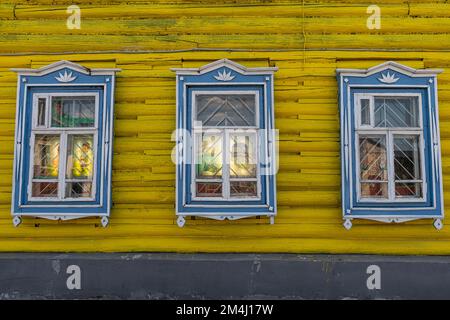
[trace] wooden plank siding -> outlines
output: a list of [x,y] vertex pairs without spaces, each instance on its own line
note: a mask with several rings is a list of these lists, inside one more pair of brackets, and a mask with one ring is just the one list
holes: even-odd
[[[240,252],[346,253],[411,254],[450,254],[450,222],[445,219],[442,231],[435,230],[430,219],[395,225],[359,220],[349,232],[342,225],[340,198],[339,125],[336,68],[366,68],[390,60],[416,68],[442,68],[446,71],[439,76],[439,105],[443,160],[444,194],[447,212],[450,208],[450,3],[443,1],[377,1],[382,13],[381,30],[368,30],[366,24],[368,2],[352,0],[339,1],[281,0],[277,1],[247,0],[241,1],[157,0],[89,0],[76,2],[81,8],[81,30],[66,29],[67,7],[73,1],[57,0],[5,0],[0,6],[0,251],[106,251]],[[199,218],[188,219],[184,228],[177,227],[174,206],[175,171],[171,159],[172,147],[171,134],[175,127],[175,76],[169,69],[175,67],[198,67],[221,58],[227,58],[248,66],[278,66],[275,78],[275,121],[280,133],[280,169],[277,180],[279,212],[274,225],[269,225],[267,218],[252,218],[235,221],[217,221]],[[62,222],[27,217],[17,229],[12,226],[10,211],[16,93],[17,78],[10,68],[40,67],[64,59],[90,67],[115,67],[123,69],[117,76],[113,173],[113,206],[109,227],[101,227],[99,219],[84,219]]]

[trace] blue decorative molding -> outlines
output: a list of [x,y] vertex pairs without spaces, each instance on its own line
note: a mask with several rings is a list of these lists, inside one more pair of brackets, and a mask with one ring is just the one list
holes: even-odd
[[[341,142],[342,208],[345,221],[344,226],[348,229],[352,228],[352,219],[368,219],[385,222],[403,222],[417,219],[428,218],[435,219],[434,227],[441,229],[444,215],[441,160],[437,92],[437,76],[442,70],[426,69],[415,69],[393,62],[387,62],[369,69],[337,69],[337,76],[339,87],[339,96],[341,131]],[[420,99],[422,107],[422,121],[424,144],[425,181],[427,181],[427,190],[423,201],[393,201],[389,202],[359,201],[357,197],[357,180],[356,163],[360,160],[356,158],[357,143],[355,139],[356,120],[355,115],[355,94],[378,94],[393,94],[394,95],[403,94],[417,95]]]
[[222,91],[256,92],[258,97],[259,113],[261,114],[258,125],[258,129],[267,129],[269,133],[266,141],[261,142],[258,148],[261,153],[270,154],[272,161],[267,164],[258,164],[263,170],[275,165],[275,151],[273,89],[273,76],[277,68],[247,68],[226,58],[198,68],[181,68],[172,69],[177,75],[177,138],[176,203],[176,212],[179,217],[177,221],[180,227],[185,223],[185,216],[198,216],[221,220],[227,219],[232,220],[252,216],[267,216],[271,218],[271,223],[276,213],[276,179],[275,174],[267,174],[261,177],[261,196],[259,200],[231,201],[225,200],[219,201],[196,200],[191,197],[191,172],[193,166],[185,160],[192,158],[192,153],[189,136],[192,132],[192,93],[196,91]]
[[[15,141],[12,200],[12,211],[14,225],[20,224],[23,216],[33,216],[56,220],[66,220],[83,217],[92,216],[103,217],[102,224],[107,225],[111,207],[111,172],[113,125],[114,95],[115,73],[121,69],[89,69],[69,61],[60,61],[38,69],[11,69],[18,73],[18,77]],[[31,149],[30,141],[32,125],[33,94],[81,94],[90,93],[98,97],[98,112],[97,147],[95,151],[97,154],[95,178],[97,182],[95,187],[93,199],[76,201],[58,201],[50,199],[46,201],[33,201],[27,197],[29,176],[30,153]]]

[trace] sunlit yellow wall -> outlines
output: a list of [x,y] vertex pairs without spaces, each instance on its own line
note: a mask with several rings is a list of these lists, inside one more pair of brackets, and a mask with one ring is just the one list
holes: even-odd
[[[435,230],[430,219],[398,225],[389,225],[357,220],[350,232],[343,228],[340,209],[339,126],[335,68],[367,68],[391,59],[415,68],[442,68],[446,71],[438,77],[445,199],[450,208],[450,3],[389,0],[377,1],[382,13],[381,30],[368,30],[366,24],[368,3],[350,0],[338,2],[288,0],[272,1],[255,0],[233,1],[164,0],[144,1],[130,0],[126,6],[119,1],[94,0],[77,2],[81,8],[81,30],[66,29],[67,7],[73,1],[51,0],[5,0],[0,3],[0,251],[166,251],[189,252],[297,252],[416,254],[450,254],[450,222],[440,231]],[[277,66],[275,89],[276,126],[280,131],[280,170],[277,183],[279,212],[274,225],[269,225],[267,218],[221,222],[202,219],[188,220],[184,228],[176,226],[174,207],[174,166],[171,162],[171,133],[175,126],[175,78],[170,67],[197,67],[221,58],[228,58],[248,66]],[[11,180],[13,153],[16,77],[9,69],[13,67],[40,67],[62,59],[73,61],[89,67],[117,67],[122,69],[117,78],[113,187],[114,204],[109,227],[101,227],[98,218],[59,222],[29,218],[18,228],[13,227],[10,215]]]

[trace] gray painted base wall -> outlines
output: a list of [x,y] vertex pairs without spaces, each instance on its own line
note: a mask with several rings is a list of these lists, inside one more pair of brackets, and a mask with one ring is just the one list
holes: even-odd
[[[14,254],[0,254],[0,299],[15,299],[36,298],[40,299],[69,298],[156,299],[264,299],[268,298],[303,299],[450,299],[450,257],[414,257],[368,256],[257,254],[32,254],[16,253]],[[373,264],[380,268],[380,289],[369,289],[367,284],[369,276],[369,288],[375,275],[367,274],[367,268]],[[72,287],[79,275],[81,289],[69,289],[67,283]],[[80,273],[66,272],[71,265],[79,266]]]

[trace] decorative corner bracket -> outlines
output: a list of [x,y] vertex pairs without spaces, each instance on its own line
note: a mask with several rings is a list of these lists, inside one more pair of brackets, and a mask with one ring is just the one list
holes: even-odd
[[185,220],[184,216],[179,216],[177,220],[177,224],[181,229],[185,224],[186,220]]
[[109,218],[105,216],[101,218],[101,223],[103,227],[107,227],[109,224]]
[[22,222],[22,218],[19,216],[15,216],[12,221],[13,221],[13,223],[14,227],[18,227]]
[[433,226],[438,230],[441,230],[443,227],[443,223],[441,219],[438,219],[434,220]]
[[352,224],[351,219],[345,219],[345,223],[344,221],[343,226],[346,228],[344,229],[350,230],[352,228]]

